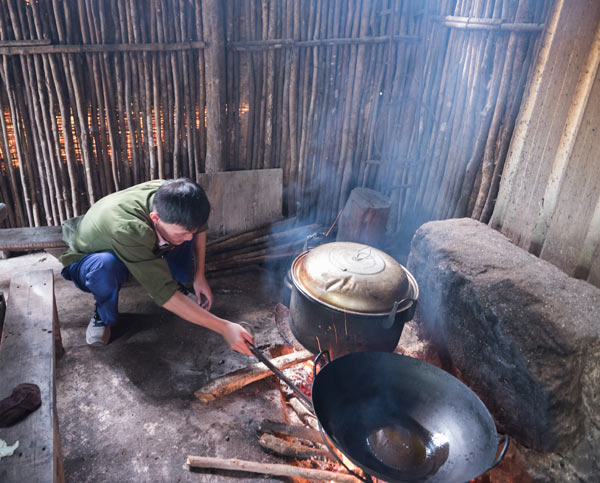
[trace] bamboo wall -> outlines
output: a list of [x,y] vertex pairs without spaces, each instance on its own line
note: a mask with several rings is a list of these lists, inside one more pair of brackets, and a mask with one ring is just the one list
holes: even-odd
[[59,224],[66,218],[82,213],[95,201],[107,194],[142,181],[158,177],[194,176],[204,170],[206,146],[203,45],[202,16],[200,1],[168,0],[128,1],[114,0],[51,0],[38,1],[8,0],[0,4],[1,104],[2,135],[0,141],[2,156],[1,188],[3,201],[8,199],[10,226],[30,226]]
[[2,112],[0,196],[10,204],[8,226],[57,224],[66,218],[80,213],[103,195],[154,177],[192,176],[214,169],[238,170],[283,167],[285,213],[330,224],[355,185],[378,189],[394,200],[390,230],[410,232],[425,220],[467,215],[486,221],[491,214],[508,145],[551,1],[523,0],[186,0],[8,0],[0,4],[0,100]]

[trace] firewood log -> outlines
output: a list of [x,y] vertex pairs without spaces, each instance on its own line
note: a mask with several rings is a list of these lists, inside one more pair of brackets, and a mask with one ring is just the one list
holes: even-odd
[[234,459],[225,459],[212,457],[192,456],[187,456],[187,464],[189,468],[206,468],[228,470],[256,473],[278,476],[297,477],[307,478],[313,480],[325,480],[337,482],[343,482],[354,483],[360,481],[355,477],[344,473],[305,468],[283,464],[278,464],[262,463],[244,460]]

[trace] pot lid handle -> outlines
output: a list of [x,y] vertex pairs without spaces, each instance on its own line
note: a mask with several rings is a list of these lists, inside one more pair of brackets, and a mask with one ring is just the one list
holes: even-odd
[[390,313],[382,322],[382,328],[387,329],[391,328],[393,326],[395,319],[398,307],[405,300],[400,300],[402,301],[395,301]]

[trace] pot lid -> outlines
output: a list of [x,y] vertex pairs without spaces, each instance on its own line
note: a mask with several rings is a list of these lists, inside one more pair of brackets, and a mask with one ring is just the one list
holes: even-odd
[[364,244],[349,242],[334,242],[322,245],[298,256],[292,266],[292,278],[298,289],[311,298],[342,310],[364,313],[390,313],[395,302],[407,299],[411,290],[405,268],[389,255],[382,251]]

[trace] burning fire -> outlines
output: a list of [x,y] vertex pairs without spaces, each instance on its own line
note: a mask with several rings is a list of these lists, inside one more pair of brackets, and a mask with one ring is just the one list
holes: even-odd
[[[310,398],[313,378],[313,373],[314,363],[311,359],[293,367],[284,370],[285,375],[305,394]],[[309,459],[297,459],[293,460],[292,464],[302,467],[344,473],[348,472],[331,454],[331,459],[322,459],[317,457],[313,457]],[[289,396],[289,391],[284,383],[280,383],[280,388],[282,399],[283,418],[286,423],[291,424],[298,424],[299,416],[291,406],[286,403]],[[348,468],[359,475],[364,476],[362,470],[355,465],[342,453],[334,448],[337,456]],[[313,429],[318,429],[317,419],[312,416],[312,424],[303,423],[304,425]],[[323,443],[315,443],[314,446],[327,451],[327,446]],[[305,482],[309,480],[301,478],[290,478],[295,482]]]

